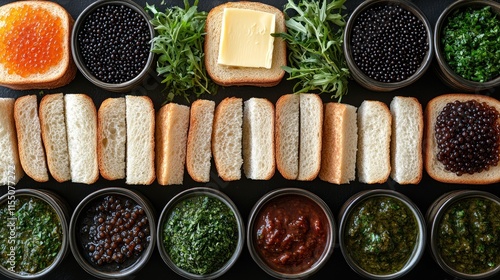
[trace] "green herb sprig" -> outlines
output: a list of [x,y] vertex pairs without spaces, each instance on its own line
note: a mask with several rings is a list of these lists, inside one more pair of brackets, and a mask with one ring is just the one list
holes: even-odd
[[198,11],[198,0],[196,0],[192,6],[188,3],[188,0],[184,0],[184,8],[176,6],[167,8],[165,12],[158,11],[154,5],[146,4],[145,10],[151,12],[153,15],[151,22],[155,29],[157,34],[153,40],[153,47],[152,52],[158,55],[157,67],[156,70],[159,76],[163,77],[162,83],[166,84],[165,85],[167,103],[171,101],[177,96],[182,96],[189,102],[193,94],[197,98],[206,93],[213,95],[217,93],[217,85],[211,80],[206,71],[204,64],[204,54],[203,47],[205,36],[205,26],[207,13],[203,11]]
[[286,19],[287,32],[273,34],[273,36],[283,38],[287,43],[289,54],[289,66],[282,67],[289,75],[288,80],[298,80],[293,89],[297,93],[319,91],[319,93],[331,93],[333,98],[341,99],[347,92],[348,79],[350,75],[342,48],[343,40],[343,32],[346,22],[343,13],[345,0],[337,0],[327,3],[327,1],[300,0],[297,4],[292,0],[288,0],[283,9]]

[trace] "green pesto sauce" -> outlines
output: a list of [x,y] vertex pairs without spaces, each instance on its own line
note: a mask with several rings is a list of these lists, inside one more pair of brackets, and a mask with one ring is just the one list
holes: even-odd
[[238,241],[238,228],[235,215],[227,205],[218,199],[210,196],[200,195],[183,200],[176,205],[171,212],[163,228],[163,244],[167,253],[175,265],[184,270],[195,274],[204,275],[212,273],[220,269],[232,256],[236,248]]
[[385,196],[376,196],[362,201],[353,211],[349,218],[345,235],[347,250],[354,261],[364,270],[372,274],[383,275],[395,273],[401,270],[408,261],[414,250],[417,241],[418,233],[418,227],[416,219],[412,211],[402,202],[394,198]]
[[[14,200],[9,200],[0,207],[0,260],[3,267],[13,272],[20,274],[33,274],[41,271],[51,265],[61,248],[63,236],[61,224],[57,215],[53,208],[46,202],[37,198],[25,196],[21,196]],[[12,205],[8,203],[12,201]]]
[[485,198],[467,198],[454,203],[445,213],[438,227],[437,244],[441,255],[444,261],[451,267],[460,272],[470,274],[476,274],[485,272],[495,268],[500,264],[500,206],[493,201]]

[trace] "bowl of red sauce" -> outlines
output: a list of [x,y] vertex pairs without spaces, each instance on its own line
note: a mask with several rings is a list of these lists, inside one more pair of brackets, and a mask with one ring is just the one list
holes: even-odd
[[308,277],[320,270],[330,257],[333,252],[336,236],[336,224],[331,211],[326,203],[320,198],[311,192],[297,188],[285,188],[271,191],[258,200],[252,209],[249,218],[249,224],[247,228],[247,245],[252,258],[264,271],[275,278],[284,279],[300,279]]

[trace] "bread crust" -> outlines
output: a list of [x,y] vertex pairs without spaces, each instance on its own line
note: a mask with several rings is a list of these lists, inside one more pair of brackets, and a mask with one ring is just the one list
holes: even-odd
[[[445,183],[466,184],[478,185],[481,184],[491,184],[500,182],[500,164],[490,167],[488,171],[484,171],[480,173],[466,174],[459,176],[452,172],[445,171],[444,166],[436,157],[438,150],[437,144],[435,138],[434,129],[437,117],[441,111],[449,102],[475,100],[479,102],[485,102],[490,106],[494,106],[499,113],[500,111],[500,101],[492,97],[477,94],[455,93],[451,93],[438,96],[429,101],[425,110],[425,139],[424,164],[426,171],[430,177],[437,181]],[[500,124],[500,118],[496,121]]]
[[71,52],[71,32],[74,24],[74,20],[70,14],[60,5],[56,3],[48,1],[32,1],[29,0],[10,3],[0,7],[0,14],[5,13],[12,8],[21,6],[22,5],[29,5],[39,9],[44,8],[50,11],[55,15],[60,17],[62,19],[64,32],[63,57],[58,65],[57,65],[50,69],[57,69],[54,75],[47,76],[47,74],[34,74],[27,77],[22,77],[16,74],[9,74],[2,64],[0,64],[0,85],[6,87],[16,90],[43,89],[52,89],[64,86],[71,82],[75,78],[77,70],[76,64],[74,63]]
[[[205,65],[207,72],[214,82],[223,86],[242,86],[246,85],[250,86],[267,87],[278,85],[284,76],[285,72],[280,66],[287,66],[286,43],[282,38],[274,38],[273,60],[271,69],[260,68],[232,67],[217,64],[220,41],[222,17],[224,9],[229,7],[234,8],[250,9],[272,13],[276,14],[276,20],[275,33],[286,32],[285,20],[283,12],[275,7],[263,3],[247,1],[240,1],[238,2],[228,2],[215,7],[208,12],[205,29],[206,32],[204,44],[205,60]],[[218,73],[222,71],[226,73]]]

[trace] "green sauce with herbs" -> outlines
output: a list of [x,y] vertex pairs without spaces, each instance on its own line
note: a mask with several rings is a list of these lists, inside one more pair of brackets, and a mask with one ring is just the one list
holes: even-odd
[[364,270],[372,274],[383,275],[395,273],[401,270],[408,261],[414,250],[419,235],[417,222],[414,213],[402,202],[395,198],[386,196],[375,196],[362,201],[352,212],[349,218],[345,235],[347,249],[349,254],[356,263]]
[[164,225],[163,232],[163,243],[167,253],[175,265],[188,272],[200,275],[204,275],[212,273],[220,269],[232,256],[236,248],[238,241],[238,227],[235,215],[231,209],[224,203],[218,199],[210,196],[202,195],[186,199],[180,202],[174,207]]
[[440,253],[444,261],[452,268],[460,272],[470,274],[476,274],[486,272],[497,267],[500,263],[500,205],[490,199],[482,198],[468,198],[459,201],[450,206],[444,214],[438,226],[437,243]]
[[35,274],[50,266],[54,261],[62,246],[63,235],[62,230],[61,223],[55,211],[49,204],[42,200],[34,197],[24,196],[20,196],[13,200],[9,200],[0,207],[0,253],[1,265],[8,270],[20,274]]

